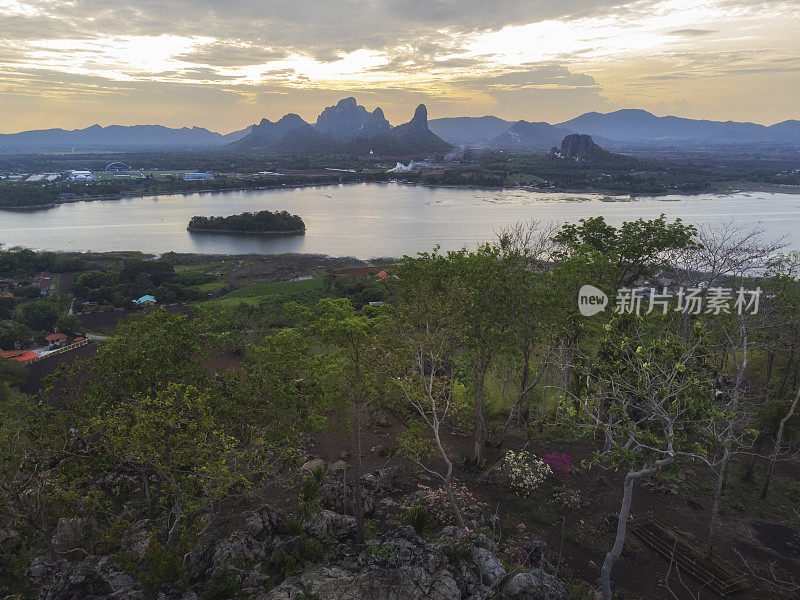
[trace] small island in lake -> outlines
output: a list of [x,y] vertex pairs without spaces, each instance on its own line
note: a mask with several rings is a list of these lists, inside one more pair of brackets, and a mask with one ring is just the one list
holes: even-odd
[[292,215],[286,211],[274,212],[266,210],[255,213],[248,212],[224,217],[213,217],[195,216],[190,220],[187,230],[193,232],[266,235],[282,235],[303,234],[305,230],[305,225],[301,217],[297,215]]

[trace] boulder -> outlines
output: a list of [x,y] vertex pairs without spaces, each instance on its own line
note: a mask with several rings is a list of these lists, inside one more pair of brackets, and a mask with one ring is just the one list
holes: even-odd
[[315,458],[317,459],[312,459],[304,463],[300,468],[301,472],[306,473],[310,473],[316,469],[323,468],[327,465],[326,461],[320,458]]
[[[338,513],[345,514],[351,514],[354,504],[355,497],[353,487],[351,482],[347,482],[346,490],[340,477],[329,477],[319,486],[319,500],[321,506]],[[374,494],[368,489],[362,489],[362,506],[364,514],[368,516],[374,512],[375,506],[375,501]]]
[[[78,550],[88,551],[91,550],[91,537],[95,529],[93,521],[85,517],[73,517],[69,518],[60,518],[57,523],[51,542],[54,549],[61,554],[66,554]],[[80,552],[85,556],[87,552]]]
[[89,556],[79,562],[69,562],[63,559],[53,561],[40,557],[35,557],[26,573],[37,598],[41,600],[104,600],[110,598],[117,600],[144,600],[144,596],[139,582],[108,556]]
[[306,528],[308,533],[313,536],[318,538],[322,538],[328,535],[338,540],[343,540],[354,537],[356,529],[356,522],[355,517],[350,516],[323,509],[315,514],[308,522]]
[[385,494],[395,492],[401,489],[404,473],[404,469],[402,465],[393,465],[367,474],[362,477],[362,486],[366,489],[376,494]]
[[282,510],[266,505],[256,509],[219,517],[215,523],[201,534],[189,555],[188,563],[193,577],[197,579],[208,579],[218,570],[226,570],[235,562],[243,558],[248,561],[259,561],[269,556],[273,549],[274,538],[286,518]]
[[514,575],[502,590],[501,600],[568,600],[570,596],[565,585],[553,576],[539,569],[533,569],[529,572],[524,572]]

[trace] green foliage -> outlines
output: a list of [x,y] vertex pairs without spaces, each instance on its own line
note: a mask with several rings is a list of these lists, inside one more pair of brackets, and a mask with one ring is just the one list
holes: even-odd
[[[224,425],[215,412],[213,398],[193,387],[174,383],[152,395],[137,395],[91,417],[86,434],[99,440],[106,451],[154,481],[158,494],[157,501],[164,506],[168,519],[164,526],[165,530],[175,530],[184,522],[190,525],[210,503],[237,489],[245,488],[250,484],[240,465],[249,453],[239,446],[235,438],[224,432]],[[167,540],[170,545],[175,538],[171,534]]]
[[301,535],[304,531],[304,526],[301,520],[297,519],[287,519],[283,524],[280,529],[280,533],[283,535],[292,536],[297,536]]
[[138,574],[145,596],[149,598],[155,598],[160,588],[166,584],[180,586],[186,574],[186,568],[183,562],[179,551],[166,547],[158,541],[157,537],[153,534],[148,545],[143,561],[143,568]]
[[426,433],[422,425],[418,420],[410,421],[408,428],[397,436],[398,452],[401,456],[408,458],[418,465],[426,463],[434,450],[433,441]]
[[228,572],[217,571],[205,585],[199,595],[200,600],[229,600],[234,598],[238,598],[241,593],[241,587],[234,573]]
[[437,524],[437,520],[427,508],[420,504],[416,504],[407,508],[407,516],[408,522],[419,536],[424,537],[433,532]]
[[303,537],[298,545],[292,552],[286,551],[279,553],[272,558],[272,565],[280,571],[285,577],[289,577],[293,575],[303,568],[305,564],[312,562],[317,562],[321,559],[325,552],[325,547],[321,541]]
[[298,496],[298,519],[303,523],[307,523],[319,510],[318,495],[320,482],[316,477],[309,475],[303,478]]
[[391,559],[397,555],[398,551],[398,547],[394,545],[383,544],[379,545],[369,546],[369,551],[370,553],[383,558],[387,560]]
[[602,216],[579,220],[581,224],[566,224],[554,238],[555,242],[563,247],[558,255],[562,260],[579,253],[587,254],[598,253],[607,259],[615,268],[617,276],[617,285],[630,286],[664,260],[670,252],[696,247],[693,239],[696,229],[690,225],[684,225],[680,218],[671,223],[667,223],[666,216],[662,214],[658,219],[626,222],[618,228],[607,224]]
[[305,230],[305,225],[301,217],[297,215],[292,215],[285,211],[275,212],[266,210],[255,213],[248,212],[224,217],[213,217],[193,216],[188,225],[189,230],[206,231],[259,232],[296,232]]
[[[207,355],[214,341],[203,329],[202,321],[189,319],[186,315],[166,312],[163,308],[153,311],[131,316],[119,325],[114,336],[99,347],[94,359],[88,366],[91,376],[80,405],[89,415],[94,413],[102,406],[113,406],[118,402],[140,395],[146,396],[155,394],[165,388],[168,384],[181,383],[207,389],[211,388],[211,376],[199,361]],[[82,364],[79,369],[87,368]]]

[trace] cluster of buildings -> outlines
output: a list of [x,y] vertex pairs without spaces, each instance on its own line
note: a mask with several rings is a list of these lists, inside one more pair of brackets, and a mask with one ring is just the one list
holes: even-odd
[[[49,292],[52,279],[52,275],[48,272],[41,272],[34,275],[32,283],[28,286],[38,288],[40,296],[46,296]],[[20,285],[16,280],[9,278],[0,279],[0,297],[7,298],[13,298],[14,295],[12,290]]]

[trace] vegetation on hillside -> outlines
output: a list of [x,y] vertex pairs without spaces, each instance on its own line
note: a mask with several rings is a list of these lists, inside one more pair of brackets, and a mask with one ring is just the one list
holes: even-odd
[[[405,560],[389,534],[405,524],[434,545],[448,535],[461,535],[440,553],[449,564],[497,550],[504,574],[557,575],[567,582],[573,598],[651,597],[681,585],[645,545],[633,539],[628,528],[650,509],[690,536],[702,553],[752,570],[750,599],[789,597],[798,591],[797,559],[754,547],[764,526],[792,528],[798,497],[796,448],[800,440],[800,369],[796,355],[800,329],[800,255],[784,253],[752,232],[689,226],[663,218],[611,226],[598,217],[552,231],[530,223],[510,227],[479,249],[409,255],[390,268],[392,277],[354,281],[339,277],[250,285],[201,304],[189,316],[155,309],[132,316],[87,360],[64,366],[35,399],[18,393],[20,374],[13,368],[0,370],[0,531],[13,531],[0,548],[0,591],[29,594],[28,567],[35,558],[62,569],[100,555],[125,567],[146,598],[192,591],[205,597],[244,598],[285,582],[315,563],[351,563],[368,555],[388,571]],[[182,276],[172,263],[128,258],[75,277],[75,294],[155,291]],[[654,298],[667,278],[694,289],[704,303],[697,313],[681,310],[684,297]],[[609,296],[607,310],[583,317],[577,298],[586,283]],[[388,502],[385,471],[368,472],[389,463],[407,467],[407,478]],[[735,292],[724,306],[717,291],[741,289],[748,300],[761,287],[759,310],[737,310]],[[618,309],[617,291],[642,285],[639,314]],[[741,531],[752,532],[739,551],[746,564],[730,548]],[[553,546],[551,559],[532,556],[534,547],[543,554],[541,535]],[[4,259],[18,269],[38,258],[14,255]],[[505,575],[490,589],[502,596]]]

